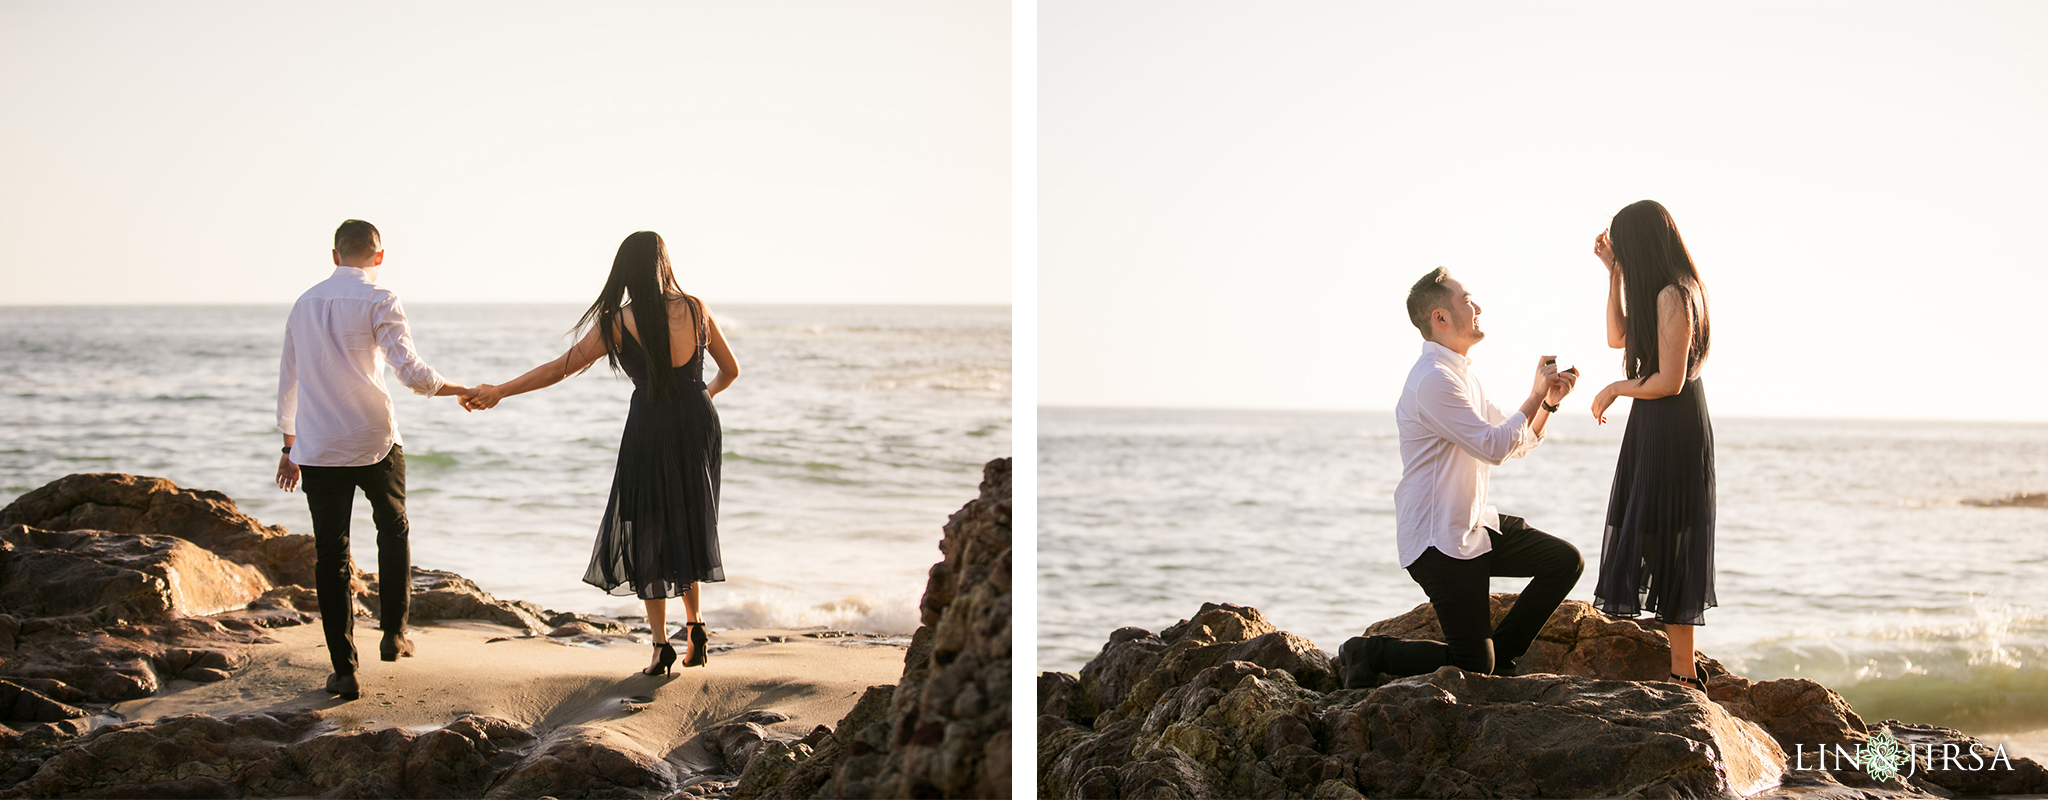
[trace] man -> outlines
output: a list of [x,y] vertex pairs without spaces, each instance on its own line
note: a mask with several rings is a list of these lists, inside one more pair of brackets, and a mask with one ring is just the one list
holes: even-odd
[[[1426,674],[1447,665],[1478,673],[1508,674],[1579,578],[1585,563],[1575,547],[1485,503],[1488,467],[1524,455],[1540,443],[1549,416],[1576,384],[1576,368],[1558,373],[1553,356],[1540,357],[1530,394],[1515,413],[1506,416],[1485,397],[1467,354],[1485,335],[1479,324],[1480,307],[1462,285],[1440,267],[1416,282],[1407,297],[1408,314],[1424,338],[1423,352],[1408,377],[1395,412],[1404,470],[1395,497],[1398,548],[1402,565],[1425,592],[1439,618],[1446,642],[1404,640],[1383,636],[1351,638],[1340,649],[1339,660],[1345,688],[1369,686],[1382,674],[1403,675]],[[1533,577],[1499,627],[1490,624],[1489,577]]]
[[390,395],[385,389],[380,360],[390,365],[401,382],[421,396],[468,396],[470,388],[447,382],[416,354],[405,315],[394,293],[374,283],[384,258],[379,231],[368,222],[350,219],[336,229],[333,252],[335,273],[300,297],[290,313],[282,352],[277,415],[284,446],[276,481],[287,492],[303,481],[316,539],[316,591],[334,674],[327,680],[326,691],[349,700],[358,699],[349,541],[350,516],[355,490],[361,489],[370,503],[377,532],[382,660],[412,655],[413,645],[404,634],[409,602],[409,531],[405,513],[405,465]]

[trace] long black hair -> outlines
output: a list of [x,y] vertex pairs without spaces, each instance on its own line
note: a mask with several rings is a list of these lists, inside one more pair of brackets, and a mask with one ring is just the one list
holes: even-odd
[[614,333],[623,328],[619,314],[630,309],[654,399],[666,402],[682,394],[669,363],[671,335],[666,299],[673,297],[687,299],[701,329],[701,305],[678,288],[663,239],[652,231],[639,231],[628,236],[620,245],[602,293],[577,322],[575,331],[580,332],[595,324],[604,345],[609,366],[616,372],[622,369],[623,343]]
[[1691,378],[1693,368],[1705,359],[1710,343],[1710,327],[1705,294],[1698,272],[1669,212],[1656,201],[1644,200],[1626,206],[1612,218],[1609,234],[1613,254],[1621,269],[1627,324],[1624,358],[1627,377],[1645,379],[1660,371],[1659,359],[1657,297],[1665,286],[1678,285],[1695,320],[1685,378]]

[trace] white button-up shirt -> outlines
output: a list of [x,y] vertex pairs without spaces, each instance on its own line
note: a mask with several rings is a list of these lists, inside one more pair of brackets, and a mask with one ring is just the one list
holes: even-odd
[[1505,415],[1487,399],[1477,377],[1469,373],[1471,360],[1435,342],[1424,342],[1422,354],[1409,374],[1395,412],[1404,472],[1394,497],[1400,563],[1405,569],[1432,546],[1452,558],[1471,559],[1492,549],[1486,530],[1500,528],[1497,510],[1486,502],[1488,467],[1524,455],[1541,442],[1521,412]]
[[400,381],[419,395],[434,396],[446,381],[417,355],[402,308],[393,292],[371,282],[363,269],[339,266],[328,279],[314,286],[298,299],[289,316],[281,359],[277,422],[280,432],[296,436],[290,456],[295,464],[312,466],[359,466],[380,462],[395,444],[403,444],[397,431],[392,400],[385,387],[380,359],[391,366]]

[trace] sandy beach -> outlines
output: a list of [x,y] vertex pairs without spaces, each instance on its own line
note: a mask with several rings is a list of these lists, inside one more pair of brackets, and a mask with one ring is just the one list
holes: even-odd
[[903,669],[904,646],[861,637],[815,638],[816,631],[765,629],[714,632],[712,657],[705,668],[679,669],[661,677],[636,674],[648,663],[649,646],[567,643],[484,622],[419,625],[409,630],[417,655],[386,663],[376,659],[377,631],[368,625],[356,629],[362,698],[346,702],[322,691],[331,667],[318,623],[272,630],[276,643],[253,646],[249,665],[218,682],[172,681],[157,695],[112,705],[123,720],[147,722],[188,714],[222,716],[253,711],[319,709],[336,730],[433,729],[470,713],[498,717],[539,733],[571,725],[595,725],[615,731],[694,773],[717,765],[689,742],[697,734],[750,710],[777,711],[791,718],[769,727],[777,733],[801,735],[820,725],[835,725],[869,686],[896,683]]

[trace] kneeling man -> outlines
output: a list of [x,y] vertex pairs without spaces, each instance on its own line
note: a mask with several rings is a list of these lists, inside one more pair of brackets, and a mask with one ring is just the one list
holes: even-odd
[[[1407,312],[1425,340],[1421,356],[1409,374],[1395,411],[1404,472],[1396,491],[1397,540],[1401,564],[1425,592],[1440,621],[1446,642],[1405,640],[1382,636],[1352,638],[1340,649],[1339,660],[1346,689],[1372,685],[1381,674],[1416,675],[1451,666],[1478,673],[1508,674],[1581,575],[1585,563],[1574,545],[1529,526],[1523,519],[1499,514],[1486,500],[1488,467],[1524,455],[1540,443],[1547,420],[1576,383],[1576,369],[1558,373],[1553,356],[1540,357],[1531,392],[1515,413],[1505,415],[1489,401],[1471,369],[1468,351],[1486,336],[1479,326],[1480,307],[1461,284],[1440,267],[1416,282],[1407,298]],[[1490,621],[1489,577],[1533,577],[1497,629]]]

